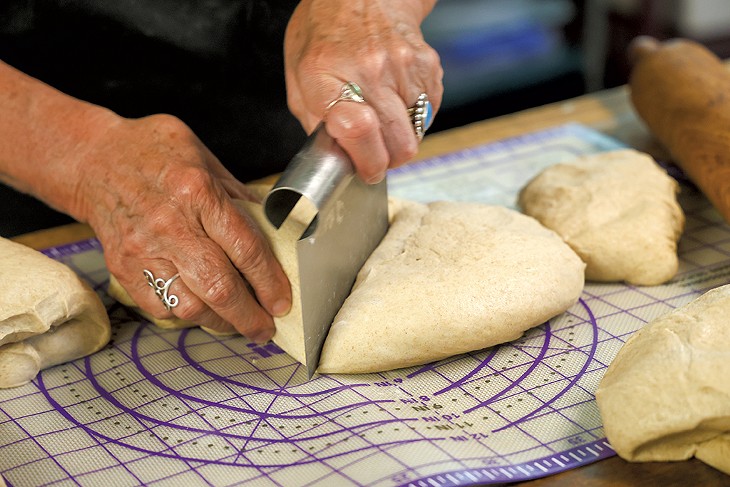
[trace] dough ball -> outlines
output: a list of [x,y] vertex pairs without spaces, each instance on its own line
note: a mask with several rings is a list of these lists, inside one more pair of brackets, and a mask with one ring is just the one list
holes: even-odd
[[[583,290],[584,265],[573,251],[554,233],[531,218],[506,208],[469,203],[444,202],[427,205],[401,200],[390,200],[391,228],[360,271],[352,292],[336,317],[324,344],[319,371],[330,373],[357,373],[387,370],[419,364],[517,339],[527,329],[541,324],[574,304]],[[292,285],[293,307],[288,315],[275,318],[276,332],[271,340],[299,362],[306,363],[305,357],[296,242],[306,226],[290,217],[278,231],[267,221],[261,204],[239,201],[267,238]],[[189,322],[167,320],[162,326],[191,326]]]
[[322,373],[361,373],[381,371],[422,364],[517,339],[527,330],[563,312],[576,302],[584,286],[584,265],[573,251],[553,232],[545,228],[532,218],[502,207],[460,202],[439,202],[426,205],[410,202],[400,202],[391,206],[395,209],[389,231],[359,273],[352,291],[336,317],[324,345],[319,368]]
[[643,462],[684,460],[692,456],[730,475],[730,325],[727,318],[730,313],[730,284],[708,292],[687,305],[651,322],[631,337],[620,350],[601,381],[596,396],[608,440],[619,455],[626,460]]
[[606,282],[623,281],[637,285],[658,285],[670,280],[678,270],[677,243],[684,227],[684,215],[677,201],[678,184],[661,169],[650,156],[628,149],[602,153],[580,158],[573,162],[554,165],[546,169],[530,181],[520,193],[518,203],[525,213],[538,219],[543,225],[556,231],[574,250],[586,264],[586,280]]
[[67,266],[23,245],[0,237],[0,388],[16,387],[25,384],[34,379],[40,370],[94,353],[106,345],[110,339],[111,329],[106,309],[97,294]]

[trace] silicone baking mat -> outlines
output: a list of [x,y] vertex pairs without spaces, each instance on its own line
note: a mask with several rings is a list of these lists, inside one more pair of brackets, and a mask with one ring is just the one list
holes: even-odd
[[[107,304],[113,324],[113,340],[107,348],[93,356],[47,370],[28,386],[0,392],[0,472],[12,486],[63,485],[191,485],[285,485],[450,486],[511,482],[549,475],[614,455],[603,434],[594,394],[604,371],[626,339],[653,318],[687,302],[706,289],[725,283],[730,272],[730,233],[707,201],[690,186],[683,186],[682,203],[689,221],[680,245],[681,269],[669,285],[638,288],[621,284],[587,284],[579,302],[563,314],[532,330],[515,342],[422,366],[369,375],[320,375],[307,382],[305,370],[274,345],[257,346],[240,337],[216,338],[198,329],[168,332],[143,321],[106,297],[107,276],[99,243],[94,239],[45,251],[48,255],[68,264],[96,288]],[[445,199],[478,201],[514,207],[518,189],[543,167],[584,154],[621,147],[618,142],[581,126],[569,125],[424,161],[391,172],[390,194],[423,201]]]

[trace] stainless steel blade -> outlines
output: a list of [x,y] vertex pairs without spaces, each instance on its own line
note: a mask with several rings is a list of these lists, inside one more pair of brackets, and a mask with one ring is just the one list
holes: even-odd
[[279,180],[263,202],[267,218],[278,229],[302,197],[311,205],[311,222],[297,243],[307,371],[310,379],[316,370],[324,341],[335,316],[349,294],[357,274],[365,261],[381,241],[388,228],[387,186],[385,180],[375,185],[368,185],[355,175],[354,168],[348,156],[320,125],[287,167]]

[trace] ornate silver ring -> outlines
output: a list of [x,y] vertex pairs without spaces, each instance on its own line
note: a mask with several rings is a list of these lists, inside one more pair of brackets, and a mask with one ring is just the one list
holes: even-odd
[[143,273],[149,285],[154,289],[156,294],[167,310],[169,310],[177,306],[179,301],[176,295],[169,294],[169,289],[171,285],[180,275],[176,274],[167,280],[160,278],[155,278],[151,271],[144,269]]
[[354,82],[350,81],[342,85],[340,95],[329,103],[325,109],[325,114],[335,105],[339,102],[344,101],[359,103],[365,103],[361,88]]
[[433,121],[433,109],[426,93],[421,93],[418,98],[415,105],[407,110],[408,114],[411,118],[414,129],[419,141],[423,139],[426,131],[430,126]]

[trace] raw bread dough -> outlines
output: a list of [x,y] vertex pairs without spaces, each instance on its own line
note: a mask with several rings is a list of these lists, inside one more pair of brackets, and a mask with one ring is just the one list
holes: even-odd
[[319,367],[322,373],[363,373],[387,370],[421,364],[517,339],[527,330],[563,312],[576,302],[582,291],[584,265],[573,251],[553,232],[545,228],[532,218],[503,207],[461,202],[438,202],[427,205],[411,202],[401,202],[393,208],[391,226],[384,239],[362,268],[351,293],[336,317],[324,345]]
[[627,149],[587,156],[570,163],[557,164],[546,169],[527,184],[520,193],[518,202],[523,211],[558,233],[586,263],[586,279],[605,282],[622,281],[638,285],[658,285],[673,278],[678,268],[677,243],[684,227],[684,215],[676,199],[679,185],[646,154]]
[[0,237],[0,388],[17,387],[30,381],[43,369],[88,355],[99,350],[109,342],[111,332],[109,319],[105,308],[98,295],[76,275],[69,267],[25,246]]
[[727,318],[730,313],[730,284],[708,292],[687,305],[653,321],[630,338],[620,350],[600,383],[596,396],[608,440],[619,455],[628,461],[668,461],[688,459],[692,456],[730,475],[730,326]]
[[[444,202],[427,205],[410,202],[390,200],[391,227],[384,239],[362,268],[351,293],[335,319],[324,345],[319,368],[322,373],[359,373],[387,370],[424,363],[516,339],[527,329],[536,326],[561,313],[577,301],[583,287],[584,265],[573,251],[553,232],[541,226],[536,220],[506,208],[469,203]],[[296,243],[304,228],[295,218],[276,231],[266,219],[261,204],[239,201],[270,241],[274,253],[292,283],[293,307],[288,315],[275,319],[276,332],[272,340],[297,361],[305,363]]]

